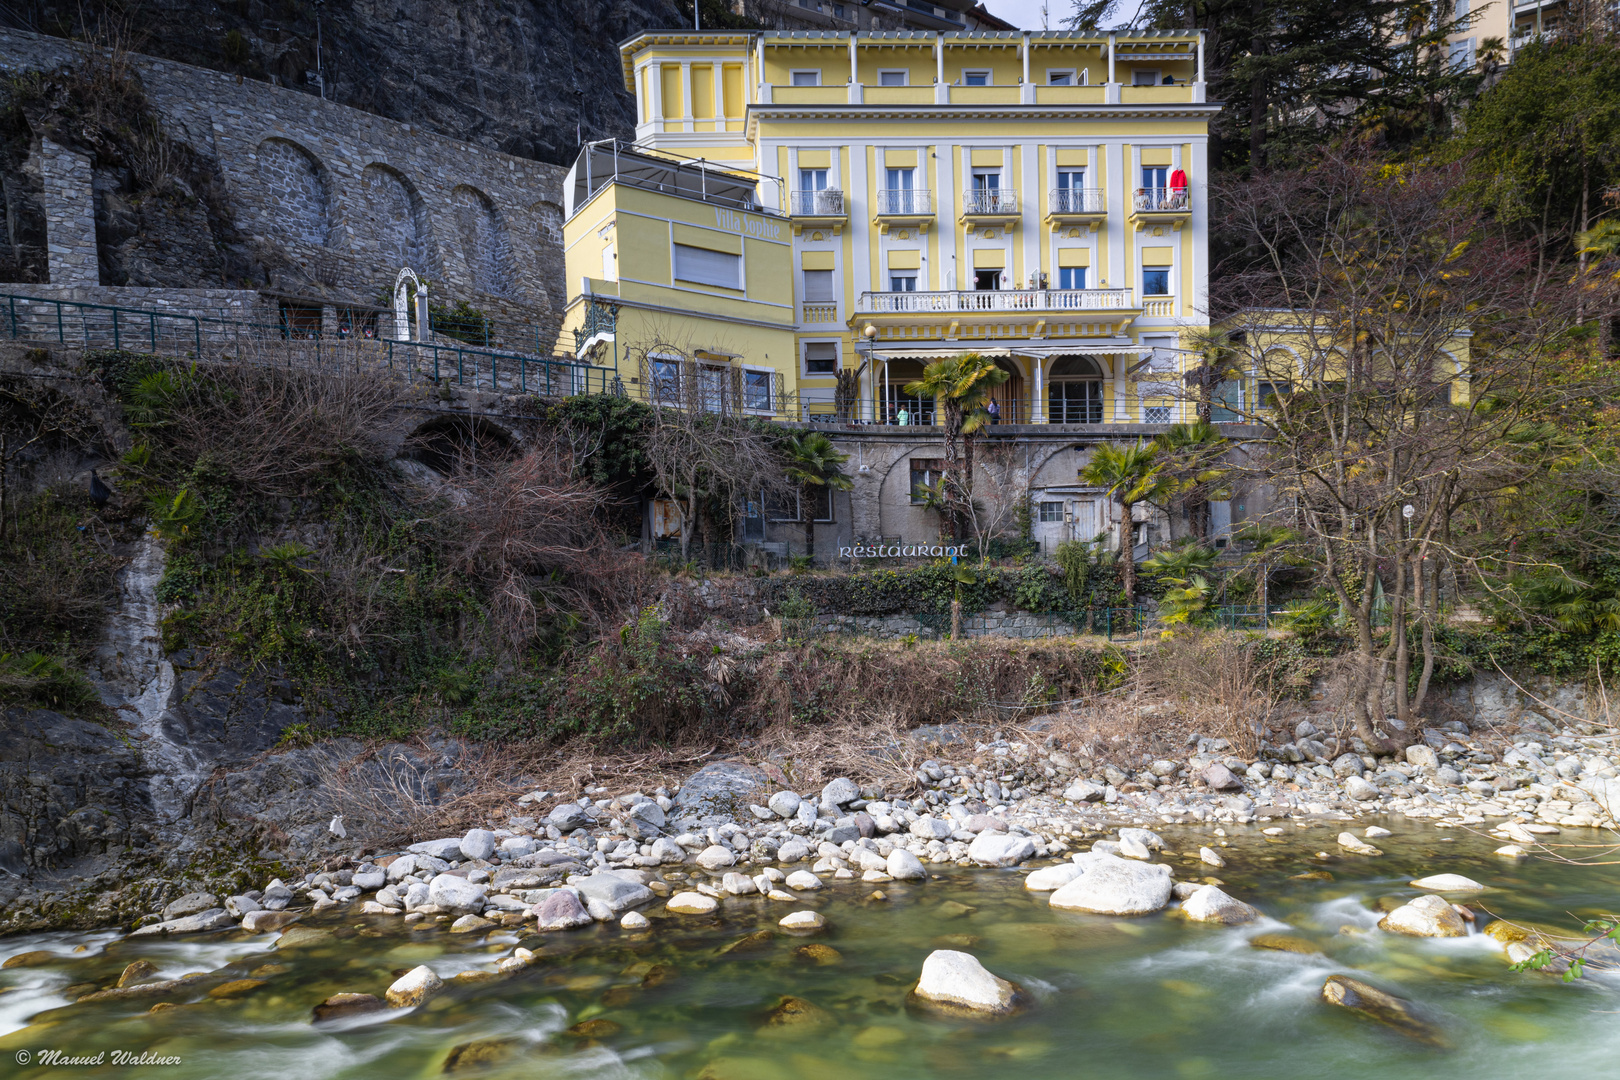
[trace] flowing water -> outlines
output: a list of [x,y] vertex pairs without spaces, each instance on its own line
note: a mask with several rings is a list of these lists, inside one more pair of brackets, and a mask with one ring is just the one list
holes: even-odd
[[[807,939],[779,933],[748,948],[721,950],[799,908],[753,897],[728,900],[715,917],[667,916],[654,906],[652,930],[637,934],[611,926],[540,936],[523,927],[468,936],[352,914],[300,922],[332,932],[308,944],[279,948],[275,935],[212,934],[162,941],[105,934],[39,935],[0,940],[0,958],[38,949],[59,954],[45,963],[0,970],[0,1075],[43,1077],[58,1069],[15,1063],[50,1048],[84,1056],[119,1050],[181,1059],[159,1073],[172,1078],[484,1077],[703,1078],[707,1080],[902,1080],[927,1077],[1312,1078],[1592,1077],[1612,1074],[1620,1055],[1620,981],[1599,973],[1570,986],[1549,975],[1513,973],[1494,938],[1412,939],[1376,931],[1378,902],[1418,894],[1406,881],[1427,873],[1459,872],[1493,887],[1467,903],[1505,917],[1571,930],[1581,919],[1620,907],[1620,869],[1497,858],[1492,840],[1394,819],[1382,858],[1312,859],[1332,844],[1338,828],[1294,829],[1277,839],[1230,826],[1226,889],[1266,913],[1259,925],[1236,929],[1188,923],[1170,912],[1128,920],[1055,911],[1014,872],[949,868],[928,884],[884,884],[888,901],[870,901],[871,885],[833,885],[805,903],[828,917],[828,930]],[[907,1004],[924,957],[939,947],[966,951],[1034,996],[1027,1012],[998,1022],[942,1018]],[[1323,979],[1346,972],[1418,1003],[1447,1045],[1427,1046],[1320,1001]],[[424,963],[441,975],[489,973],[482,981],[456,981],[425,1006],[312,1024],[310,1007],[334,992],[382,993],[396,975]],[[162,977],[213,971],[213,978],[161,999],[67,1005],[71,998],[112,984],[128,962],[149,959]],[[1210,830],[1161,830],[1181,879],[1206,876],[1195,855]],[[1313,955],[1255,949],[1248,940],[1261,933],[1288,933],[1316,947]],[[522,944],[540,957],[517,974],[494,976],[494,962]],[[803,1000],[792,1024],[770,1022],[784,995]],[[228,978],[259,981],[219,998],[207,992]],[[1326,867],[1333,880],[1301,881],[1291,875]],[[111,1066],[74,1069],[75,1076],[124,1074]],[[1568,830],[1559,840],[1601,842]]]

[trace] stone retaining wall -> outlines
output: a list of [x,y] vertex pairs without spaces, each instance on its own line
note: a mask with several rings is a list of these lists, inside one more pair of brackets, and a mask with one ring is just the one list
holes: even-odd
[[[962,619],[962,636],[972,638],[982,637],[1037,638],[1077,636],[1081,630],[1053,616],[1019,612],[987,612]],[[822,615],[815,618],[817,626],[829,633],[865,636],[888,640],[899,639],[914,635],[924,640],[948,637],[948,625],[942,630],[924,624],[914,616],[898,615],[879,617]]]
[[[496,347],[549,352],[566,298],[561,247],[561,181],[564,169],[463,143],[299,92],[138,54],[131,59],[146,95],[169,135],[219,163],[237,228],[250,239],[270,278],[264,291],[321,306],[381,306],[401,266],[409,266],[433,282],[440,299],[464,300],[498,320]],[[94,244],[98,190],[92,193],[89,157],[43,142],[35,154],[44,158],[51,284],[87,287],[80,299],[136,307],[146,298],[133,289],[99,286]],[[79,62],[75,45],[65,40],[0,28],[0,71],[52,70]],[[217,289],[194,299],[206,308]]]

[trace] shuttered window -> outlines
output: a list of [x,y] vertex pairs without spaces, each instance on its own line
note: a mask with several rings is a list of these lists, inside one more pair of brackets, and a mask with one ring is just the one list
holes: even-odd
[[679,280],[713,286],[735,289],[741,289],[741,256],[694,247],[677,243],[673,245],[674,251],[674,277]]
[[804,301],[811,303],[832,303],[834,298],[833,270],[815,270],[807,269],[803,271],[804,277]]

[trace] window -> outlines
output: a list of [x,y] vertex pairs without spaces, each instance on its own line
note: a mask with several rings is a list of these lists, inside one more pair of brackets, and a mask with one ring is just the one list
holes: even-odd
[[979,291],[992,291],[1001,289],[1002,270],[997,269],[990,270],[974,270],[974,290]]
[[1133,73],[1133,86],[1153,86],[1159,84],[1159,71],[1155,69],[1136,69]]
[[678,401],[679,366],[677,361],[653,359],[652,366],[653,396],[656,401],[672,403]]
[[770,411],[772,407],[772,387],[773,371],[745,370],[743,374],[743,386],[744,408],[749,410]]
[[602,278],[607,281],[618,281],[616,250],[612,245],[602,249]]
[[803,270],[804,290],[803,298],[806,303],[830,303],[834,301],[833,270]]
[[930,488],[939,483],[945,474],[945,463],[943,459],[911,459],[909,463],[910,467],[910,480],[911,502],[916,505],[927,501],[921,489]]
[[811,87],[821,85],[821,72],[818,68],[814,70],[795,70],[791,72],[791,85],[797,87]]
[[886,180],[888,191],[912,191],[915,170],[911,168],[888,168],[886,172]]
[[1059,288],[1067,290],[1086,289],[1086,277],[1087,267],[1060,267],[1058,270]]
[[1171,424],[1172,407],[1168,405],[1144,405],[1143,410],[1143,423],[1150,424]]
[[1057,189],[1065,191],[1083,190],[1085,186],[1085,170],[1060,170],[1056,173]]
[[1000,179],[1000,169],[989,169],[987,170],[974,170],[972,177],[972,183],[974,192],[988,192],[993,193],[999,191]]
[[1152,351],[1147,361],[1146,370],[1155,373],[1173,372],[1178,368],[1177,355],[1178,338],[1173,335],[1152,335],[1142,337],[1142,344]]
[[1144,267],[1142,272],[1143,292],[1144,296],[1159,296],[1170,295],[1170,267]]
[[833,4],[833,10],[835,17],[842,19],[846,19],[846,13],[845,6],[841,4]]
[[1060,523],[1064,520],[1063,505],[1062,501],[1040,501],[1039,506],[1039,522],[1044,523]]
[[890,292],[915,292],[917,287],[917,277],[913,275],[900,275],[890,274]]
[[674,251],[674,278],[684,281],[732,289],[740,289],[741,256],[677,243],[673,245]]
[[1069,86],[1076,85],[1076,71],[1072,69],[1047,69],[1047,84],[1054,86]]
[[1473,38],[1451,42],[1449,48],[1449,61],[1452,69],[1457,72],[1464,72],[1471,71],[1475,65],[1475,42]]
[[804,509],[813,523],[831,523],[834,519],[831,489],[824,485],[807,486],[802,495]]
[[1257,402],[1260,408],[1275,408],[1279,398],[1286,397],[1291,391],[1291,384],[1284,381],[1262,381],[1257,384]]
[[836,374],[838,366],[838,353],[837,344],[830,342],[812,342],[805,345],[805,373],[809,376],[831,376]]
[[992,71],[987,70],[964,70],[962,74],[962,86],[987,86],[992,85]]
[[800,180],[799,187],[801,191],[814,192],[825,190],[827,186],[827,169],[800,169],[799,174]]
[[1161,191],[1168,187],[1168,167],[1160,166],[1142,168],[1142,187],[1147,189]]
[[879,70],[879,86],[889,86],[900,87],[908,85],[909,75],[908,70]]
[[1212,391],[1210,418],[1212,423],[1236,423],[1243,421],[1244,397],[1244,386],[1241,380],[1224,380],[1216,385]]

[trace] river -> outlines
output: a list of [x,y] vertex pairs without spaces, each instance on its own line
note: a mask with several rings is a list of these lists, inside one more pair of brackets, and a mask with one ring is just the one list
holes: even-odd
[[[72,1076],[128,1075],[135,1067],[110,1065],[115,1052],[177,1061],[142,1068],[142,1074],[234,1080],[441,1076],[769,1080],[906,1080],[929,1077],[1243,1078],[1554,1078],[1609,1075],[1620,1055],[1620,978],[1596,972],[1572,985],[1546,974],[1513,972],[1492,936],[1419,940],[1376,930],[1380,900],[1417,895],[1410,878],[1444,872],[1463,874],[1491,887],[1464,899],[1484,926],[1493,915],[1565,929],[1620,906],[1620,866],[1580,866],[1492,855],[1500,841],[1392,817],[1381,857],[1314,856],[1333,847],[1338,825],[1263,836],[1259,826],[1228,826],[1224,889],[1265,913],[1259,924],[1234,929],[1188,922],[1171,911],[1133,920],[1056,911],[1022,887],[1020,872],[944,867],[927,884],[883,884],[886,900],[871,900],[872,884],[836,883],[806,902],[829,920],[816,936],[767,935],[724,950],[799,908],[754,897],[729,898],[715,916],[678,916],[650,906],[651,929],[636,934],[610,924],[541,936],[524,927],[466,935],[338,910],[296,925],[330,931],[295,946],[237,931],[162,940],[97,933],[28,935],[0,940],[0,959],[43,950],[57,955],[42,963],[0,969],[0,1041],[8,1077],[61,1076],[49,1052],[110,1062],[71,1068]],[[1032,1007],[1004,1021],[948,1020],[907,1003],[924,958],[934,949],[962,950],[1031,993]],[[1445,1045],[1419,1043],[1320,1000],[1324,978],[1347,973],[1417,1003]],[[422,963],[453,982],[424,1006],[312,1024],[311,1007],[335,992],[381,993],[397,975]],[[133,1001],[68,1003],[112,983],[136,959],[156,965],[155,978],[212,973],[175,993]],[[1161,828],[1178,879],[1197,880],[1212,872],[1196,860],[1199,845],[1220,843],[1210,829]],[[1310,955],[1252,947],[1260,934],[1287,934],[1309,943]],[[539,954],[529,968],[496,976],[493,963],[523,945]],[[1559,841],[1600,844],[1608,834],[1565,832]],[[1294,875],[1326,869],[1332,880],[1300,880]]]

